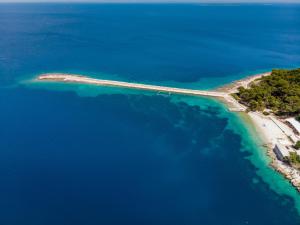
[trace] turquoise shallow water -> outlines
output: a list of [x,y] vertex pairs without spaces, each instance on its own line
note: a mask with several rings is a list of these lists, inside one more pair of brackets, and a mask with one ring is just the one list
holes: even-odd
[[[92,224],[104,221],[109,224],[126,224],[134,220],[144,224],[153,223],[195,224],[199,222],[210,224],[221,223],[217,218],[231,222],[260,224],[282,222],[289,224],[297,224],[299,194],[282,178],[267,165],[267,160],[259,146],[260,142],[238,115],[227,112],[223,105],[215,101],[203,98],[171,96],[167,97],[138,93],[106,94],[90,97],[86,94],[80,97],[69,91],[48,92],[43,89],[17,89],[1,90],[1,105],[7,105],[3,107],[1,123],[7,128],[1,132],[2,141],[2,176],[5,180],[2,190],[3,204],[18,205],[18,208],[5,208],[2,219],[8,223],[27,221],[38,224],[47,219],[52,223],[64,223],[73,220]],[[12,220],[10,212],[21,216]],[[40,213],[40,217],[35,216],[36,211]],[[11,102],[9,108],[5,101]],[[277,216],[272,215],[277,210]]]
[[230,113],[222,103],[212,99],[181,96],[162,96],[155,93],[74,84],[34,83],[27,81],[42,72],[64,72],[85,74],[97,77],[184,87],[209,89],[239,78],[275,67],[293,67],[298,65],[300,53],[299,44],[300,7],[295,5],[276,5],[272,6],[254,5],[133,5],[49,4],[37,5],[8,4],[0,6],[0,83],[0,180],[0,224],[45,224],[119,224],[230,224],[271,224],[299,224],[300,197],[288,182],[270,168],[260,141],[252,127],[238,114]]

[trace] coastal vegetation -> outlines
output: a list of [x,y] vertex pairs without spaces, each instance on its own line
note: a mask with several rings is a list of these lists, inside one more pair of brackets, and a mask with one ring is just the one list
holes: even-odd
[[295,152],[290,152],[290,155],[287,160],[289,164],[290,164],[297,168],[300,168],[300,156]]
[[297,116],[297,119],[300,120],[300,69],[293,70],[273,70],[270,76],[264,76],[250,84],[249,88],[239,87],[238,89],[238,93],[234,94],[234,97],[241,103],[247,106],[249,111],[253,111],[272,112],[277,115],[284,116]]
[[294,146],[295,149],[299,150],[300,148],[300,141],[297,141],[297,142]]

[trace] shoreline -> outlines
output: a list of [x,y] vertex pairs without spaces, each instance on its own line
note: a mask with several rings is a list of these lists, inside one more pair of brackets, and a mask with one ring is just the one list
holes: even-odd
[[40,82],[44,81],[70,83],[82,83],[103,86],[110,86],[114,87],[134,89],[171,93],[185,95],[189,95],[211,97],[216,98],[222,102],[225,103],[229,111],[241,112],[249,118],[249,120],[253,125],[257,134],[261,139],[263,145],[266,149],[267,155],[271,160],[270,166],[275,170],[281,174],[300,192],[300,172],[295,168],[277,159],[273,149],[278,143],[282,143],[286,145],[290,146],[294,143],[290,139],[300,138],[294,134],[293,130],[277,117],[273,116],[266,116],[259,112],[247,112],[247,107],[241,104],[235,99],[231,95],[237,92],[238,88],[242,86],[246,88],[253,82],[264,76],[269,76],[272,72],[267,72],[247,77],[233,82],[211,91],[206,91],[190,89],[163,86],[137,83],[126,82],[113,80],[105,80],[87,77],[82,75],[57,73],[49,73],[40,75],[34,80]]
[[[274,149],[276,144],[281,143],[285,145],[291,146],[295,143],[291,140],[299,139],[300,137],[295,134],[292,129],[288,126],[279,118],[273,115],[266,116],[259,112],[250,112],[244,111],[244,115],[248,117],[261,141],[263,146],[266,150],[266,155],[270,158],[271,162],[269,164],[274,170],[278,172],[282,175],[295,187],[298,192],[300,192],[300,171],[292,166],[285,163],[277,159]],[[272,72],[268,72],[247,77],[243,79],[235,81],[232,83],[224,86],[217,89],[218,90],[232,94],[237,92],[238,87],[248,88],[251,83],[259,79],[264,76],[269,76]],[[237,100],[234,101],[241,105]]]
[[287,133],[283,133],[282,128],[287,132],[291,132],[290,135],[293,135],[291,130],[288,126],[278,119],[274,117],[265,116],[261,113],[255,112],[250,112],[246,114],[250,119],[250,121],[254,126],[256,132],[263,142],[263,146],[266,150],[266,155],[270,158],[271,162],[269,164],[274,170],[278,172],[282,175],[300,192],[300,175],[299,170],[277,159],[276,155],[273,150],[275,146],[278,141],[287,145],[291,146],[293,144],[289,137]]
[[249,87],[250,83],[251,83],[256,80],[259,79],[264,76],[268,76],[271,75],[271,72],[263,72],[265,73],[261,73],[253,75],[248,76],[242,79],[236,80],[228,84],[226,84],[216,89],[217,91],[228,92],[233,93],[237,91],[238,87],[244,86],[242,87],[246,88]]

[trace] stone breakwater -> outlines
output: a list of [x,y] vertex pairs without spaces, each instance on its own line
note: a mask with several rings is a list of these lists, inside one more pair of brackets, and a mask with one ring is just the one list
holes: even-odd
[[202,96],[213,97],[221,99],[228,104],[230,111],[245,111],[247,107],[245,107],[240,104],[233,98],[229,92],[213,91],[200,90],[180,88],[163,86],[146,84],[139,83],[118,81],[112,80],[108,80],[98,79],[82,76],[70,74],[62,74],[56,73],[54,74],[43,74],[38,77],[39,82],[40,81],[46,80],[50,81],[54,81],[70,83],[81,83],[97,85],[102,86],[109,86],[123,88],[135,89],[151,91],[178,94],[187,95]]

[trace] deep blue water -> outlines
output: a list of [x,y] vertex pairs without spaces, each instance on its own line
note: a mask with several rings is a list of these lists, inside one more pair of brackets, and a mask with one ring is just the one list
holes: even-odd
[[64,5],[8,5],[0,5],[0,45],[1,53],[0,62],[1,82],[9,82],[17,76],[34,73],[38,71],[82,71],[87,72],[115,74],[127,79],[160,81],[169,80],[184,82],[194,82],[203,77],[223,77],[250,71],[269,69],[275,67],[292,67],[299,66],[300,56],[300,5],[276,6],[259,6],[255,5],[229,6],[173,5]]
[[[157,82],[171,81],[184,83],[197,82],[202,79],[226,81],[253,71],[265,70],[275,67],[296,67],[300,61],[300,6],[296,5],[173,5],[152,5],[32,4],[0,4],[0,109],[0,225],[56,225],[132,224],[191,225],[195,224],[238,225],[242,224],[269,225],[277,224],[294,225],[299,224],[300,220],[295,199],[286,194],[280,195],[257,173],[257,169],[248,159],[258,147],[249,135],[237,132],[228,126],[236,116],[225,111],[221,106],[210,100],[202,100],[207,106],[186,104],[185,99],[174,101],[173,97],[138,94],[104,94],[94,97],[79,96],[74,89],[62,91],[18,85],[18,81],[43,72],[59,71],[111,75],[116,75],[121,79]],[[243,140],[251,141],[250,151],[245,151]],[[89,93],[89,86],[83,90]],[[242,126],[234,123],[233,127]]]

